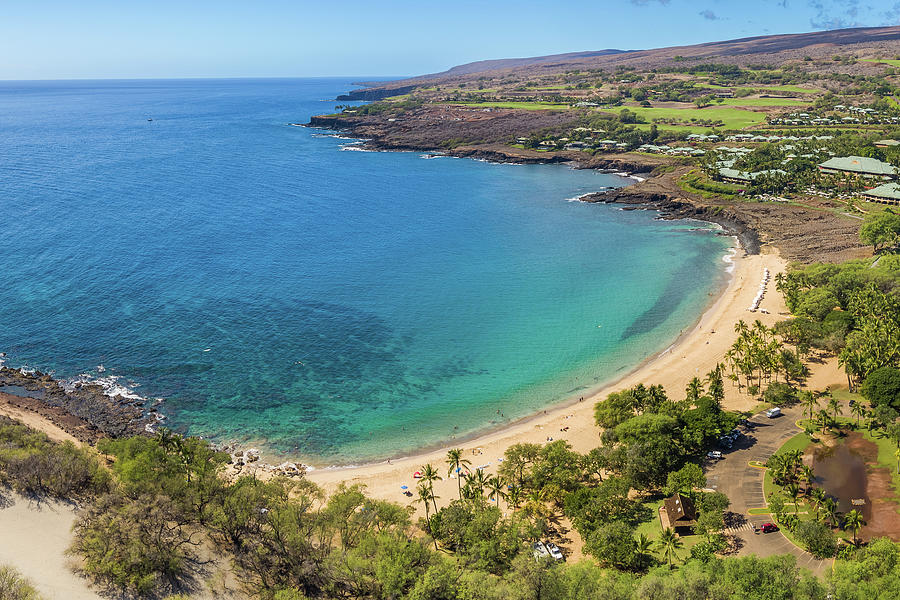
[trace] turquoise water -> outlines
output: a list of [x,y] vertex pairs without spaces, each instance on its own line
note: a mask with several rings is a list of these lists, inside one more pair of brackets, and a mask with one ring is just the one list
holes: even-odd
[[334,96],[352,87],[347,79],[60,82],[0,82],[0,274],[0,346],[10,364],[53,370],[59,376],[112,376],[144,396],[166,398],[162,410],[176,430],[264,446],[272,452],[303,456],[318,464],[345,463],[398,455],[524,416],[619,375],[668,344],[700,314],[723,279],[722,255],[731,242],[698,223],[657,221],[653,212],[566,201],[586,192],[630,182],[620,177],[558,166],[512,166],[449,158],[425,159],[418,153],[359,153],[349,141],[287,124],[332,109]]

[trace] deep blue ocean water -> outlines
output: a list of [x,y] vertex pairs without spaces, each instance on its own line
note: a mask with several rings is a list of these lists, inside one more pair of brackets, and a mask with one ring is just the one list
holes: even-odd
[[114,376],[144,396],[167,398],[162,408],[173,428],[222,440],[248,442],[324,464],[353,462],[396,455],[527,415],[619,375],[668,344],[699,315],[723,280],[723,256],[731,241],[699,223],[657,221],[653,212],[566,201],[583,193],[630,183],[624,178],[560,166],[512,166],[449,158],[426,159],[419,153],[357,152],[349,141],[288,124],[334,109],[333,97],[353,87],[349,79],[0,82],[0,351],[7,352],[7,364],[51,370],[58,376]]

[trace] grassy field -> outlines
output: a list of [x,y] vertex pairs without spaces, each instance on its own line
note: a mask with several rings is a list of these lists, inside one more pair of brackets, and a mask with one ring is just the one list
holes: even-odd
[[723,196],[733,197],[747,186],[742,186],[719,182],[714,182],[705,177],[702,173],[697,170],[692,170],[686,174],[677,181],[678,186],[682,189],[689,192],[697,193],[706,198],[713,198]]
[[696,87],[711,89],[734,89],[736,92],[741,91],[749,91],[753,93],[782,92],[809,94],[817,93],[818,90],[803,87],[795,85],[784,85],[757,87],[751,87],[743,86],[736,88],[732,86],[725,86],[707,83],[696,83]]
[[571,108],[568,104],[564,104],[543,102],[449,102],[448,104],[462,105],[475,107],[498,108],[520,109],[527,110],[567,110]]
[[[672,119],[687,124],[691,119],[716,121],[721,120],[724,124],[724,129],[740,129],[761,123],[765,120],[765,115],[761,113],[728,107],[709,107],[701,109],[695,108],[667,108],[627,107],[645,121],[652,122],[655,118]],[[703,127],[701,124],[695,127]]]
[[895,67],[900,66],[900,60],[896,59],[862,59],[863,62],[881,63],[890,65]]
[[[691,133],[709,133],[714,128],[707,126],[672,125],[658,124],[658,130],[664,130]],[[634,126],[640,130],[647,131],[651,128],[651,124],[638,124]]]
[[812,101],[792,99],[770,98],[725,98],[721,104],[728,106],[793,106],[810,105]]
[[793,85],[780,85],[776,86],[769,86],[758,88],[756,89],[760,92],[778,91],[779,92],[789,92],[807,94],[817,93],[819,90]]

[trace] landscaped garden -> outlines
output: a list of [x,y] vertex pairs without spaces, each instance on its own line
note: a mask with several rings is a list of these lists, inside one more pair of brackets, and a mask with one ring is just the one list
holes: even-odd
[[[787,441],[765,464],[764,491],[768,504],[766,510],[780,526],[788,539],[821,558],[833,556],[848,544],[855,546],[863,540],[897,531],[896,525],[900,520],[900,477],[897,473],[897,463],[900,452],[900,431],[887,412],[895,409],[877,402],[877,393],[867,389],[869,398],[844,390],[835,390],[827,394],[802,393],[800,399],[805,418],[797,423],[802,431]],[[758,508],[756,514],[765,514]]]

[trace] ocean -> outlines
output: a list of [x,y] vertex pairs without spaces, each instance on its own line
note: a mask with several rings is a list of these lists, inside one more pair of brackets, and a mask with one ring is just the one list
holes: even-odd
[[350,464],[406,454],[422,447],[455,440],[531,414],[619,376],[668,345],[701,314],[725,280],[725,252],[733,242],[702,222],[656,220],[656,213],[571,201],[582,194],[633,182],[623,177],[556,165],[504,165],[415,153],[359,151],[359,144],[329,132],[288,125],[334,109],[333,97],[353,87],[351,79],[295,79],[0,82],[0,348],[8,365],[51,370],[58,378],[92,377],[148,398],[161,398],[167,425],[177,431],[261,447],[271,454],[298,457],[316,465]]

